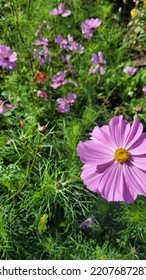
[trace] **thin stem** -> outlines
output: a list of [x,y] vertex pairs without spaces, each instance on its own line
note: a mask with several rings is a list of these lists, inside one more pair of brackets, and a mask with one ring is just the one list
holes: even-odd
[[23,183],[20,188],[21,189],[17,189],[19,190],[9,198],[6,200],[9,201],[10,200],[20,193],[25,186],[27,182],[28,178],[29,178],[35,163],[38,152],[40,145],[40,136],[42,135],[39,135],[38,143],[37,146],[35,154],[31,165],[27,175]]

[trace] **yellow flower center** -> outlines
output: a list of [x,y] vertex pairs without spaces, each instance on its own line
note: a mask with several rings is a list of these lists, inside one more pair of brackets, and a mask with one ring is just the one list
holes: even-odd
[[130,155],[130,154],[126,149],[122,148],[118,148],[115,152],[114,154],[114,158],[117,162],[122,163],[123,163],[129,159]]
[[4,59],[7,59],[8,57],[5,53],[3,56]]

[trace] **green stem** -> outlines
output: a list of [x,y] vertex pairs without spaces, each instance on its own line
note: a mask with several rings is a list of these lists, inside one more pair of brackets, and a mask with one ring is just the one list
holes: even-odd
[[31,172],[34,166],[38,152],[40,144],[40,134],[39,137],[38,142],[35,154],[31,165],[27,175],[23,183],[16,193],[14,194],[9,198],[6,200],[9,201],[10,200],[20,193],[25,186],[29,177],[30,177]]

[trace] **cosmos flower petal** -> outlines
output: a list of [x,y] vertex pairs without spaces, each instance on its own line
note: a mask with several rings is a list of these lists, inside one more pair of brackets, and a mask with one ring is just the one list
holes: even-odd
[[101,127],[96,126],[93,131],[93,132],[89,134],[93,137],[90,138],[93,139],[95,138],[97,142],[102,144],[104,145],[113,152],[116,148],[117,147],[114,142],[111,138],[109,130],[109,127],[108,126],[104,126],[100,128]]
[[62,13],[62,17],[66,17],[70,15],[71,13],[71,11],[69,10],[67,10]]
[[58,6],[58,10],[59,14],[63,14],[62,13],[64,9],[64,4],[62,3],[61,2]]
[[99,145],[93,140],[88,140],[90,141],[82,142],[80,141],[77,147],[77,151],[79,156],[80,156],[82,162],[87,163],[94,162],[96,167],[97,164],[103,164],[109,162],[113,160],[113,156],[112,152],[107,149],[106,150],[106,146],[103,150],[102,147],[104,146]]
[[146,170],[145,172],[139,169],[135,166],[130,165],[126,164],[123,167],[125,175],[125,179],[128,185],[134,190],[137,195],[139,194],[144,195],[146,196]]
[[82,169],[83,170],[81,174],[81,178],[88,187],[88,189],[94,192],[99,193],[101,193],[98,190],[98,184],[102,175],[97,173],[95,167],[91,164],[92,165],[88,164],[85,164]]
[[113,164],[115,165],[110,165],[105,171],[103,174],[102,178],[99,183],[99,189],[98,189],[101,194],[102,197],[109,201],[124,201],[128,203],[131,203],[136,197],[134,191],[130,190],[127,185],[123,174],[122,166],[118,164]]
[[59,9],[55,8],[51,11],[50,10],[50,15],[58,15],[58,10]]
[[134,117],[134,120],[129,133],[126,140],[125,144],[125,148],[127,149],[131,147],[139,138],[141,135],[143,131],[143,126],[140,122],[139,124],[137,116],[136,114]]
[[134,144],[133,142],[133,144],[129,149],[130,154],[134,155],[138,155],[145,154],[146,137],[146,132],[142,133],[142,134]]
[[142,170],[146,170],[146,149],[145,151],[145,157],[141,156],[141,158],[139,154],[139,156],[135,156],[131,158],[133,159],[131,161],[133,165]]
[[102,76],[105,72],[105,70],[103,66],[100,66],[100,73]]
[[125,138],[127,138],[130,131],[130,124],[127,122],[129,121],[123,120],[123,116],[116,116],[112,118],[109,124],[109,126],[110,134],[114,142],[117,147],[123,147],[125,144]]

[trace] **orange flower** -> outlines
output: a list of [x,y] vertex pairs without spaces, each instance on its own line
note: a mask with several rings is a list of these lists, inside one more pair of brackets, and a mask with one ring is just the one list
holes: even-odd
[[143,3],[146,4],[146,0],[144,0]]
[[133,18],[136,14],[136,10],[134,9],[133,8],[130,12],[130,13]]
[[145,26],[144,24],[143,29],[146,30],[146,25]]
[[36,83],[42,83],[46,81],[47,79],[47,77],[45,73],[43,72],[39,72],[35,75],[35,79]]

